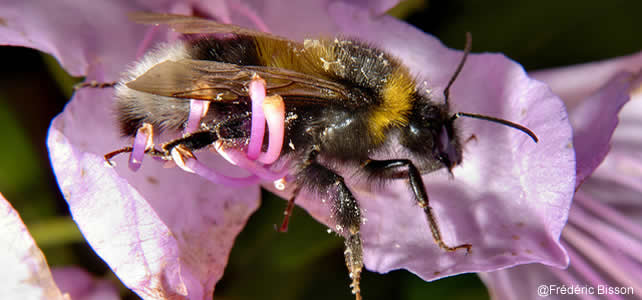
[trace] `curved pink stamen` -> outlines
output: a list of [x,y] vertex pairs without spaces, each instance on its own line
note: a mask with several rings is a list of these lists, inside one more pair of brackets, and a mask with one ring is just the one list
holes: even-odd
[[232,177],[221,174],[219,172],[215,171],[204,165],[195,159],[188,159],[185,163],[186,167],[192,170],[192,172],[204,178],[213,183],[229,186],[245,186],[260,183],[260,178],[255,175],[251,175],[247,177]]
[[266,85],[265,81],[256,75],[255,75],[249,85],[249,89],[248,91],[251,99],[252,105],[251,131],[247,154],[248,158],[252,160],[256,160],[260,154],[265,132],[265,118],[263,110],[263,104],[266,93]]
[[132,152],[131,152],[128,164],[129,168],[133,171],[137,171],[141,167],[145,154],[145,150],[153,146],[152,131],[152,126],[149,124],[143,124],[143,126],[138,129],[133,142],[132,147]]
[[190,110],[187,122],[183,131],[184,136],[186,134],[192,133],[198,130],[201,120],[207,113],[209,106],[210,101],[195,100],[191,99],[190,102]]
[[173,150],[171,153],[173,160],[182,170],[198,175],[213,183],[222,185],[233,186],[244,186],[256,184],[261,180],[257,175],[251,175],[247,177],[232,177],[224,175],[216,171],[211,169],[194,158],[184,157],[177,151]]
[[269,139],[268,148],[266,153],[261,153],[258,158],[258,161],[266,164],[270,164],[276,161],[279,157],[282,149],[284,137],[285,106],[282,97],[275,95],[266,98],[263,104],[263,108],[268,127]]
[[223,156],[227,161],[252,173],[256,175],[263,180],[272,181],[280,179],[287,175],[289,172],[288,165],[284,166],[278,171],[272,171],[267,167],[261,164],[256,161],[248,159],[245,153],[238,150],[232,148],[228,149],[222,149],[222,143],[218,141],[214,143],[216,151]]

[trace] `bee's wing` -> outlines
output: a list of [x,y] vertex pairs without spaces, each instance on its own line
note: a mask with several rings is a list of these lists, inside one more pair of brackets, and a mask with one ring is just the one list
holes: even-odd
[[265,80],[268,94],[277,94],[283,97],[286,102],[309,103],[315,103],[324,105],[336,104],[348,107],[358,106],[364,103],[349,103],[349,92],[344,85],[305,74],[284,69],[261,66],[241,66],[233,64],[202,60],[183,59],[178,61],[165,61],[152,67],[147,72],[126,84],[129,88],[143,92],[169,97],[204,100],[209,101],[237,101],[239,97],[248,97],[248,86],[255,74]]
[[222,24],[211,20],[190,16],[171,14],[166,14],[146,12],[135,12],[128,14],[129,18],[138,23],[145,24],[152,24],[156,25],[163,24],[167,25],[174,30],[180,33],[187,34],[223,34],[228,33],[241,35],[260,36],[278,40],[288,40],[282,37],[229,24]]

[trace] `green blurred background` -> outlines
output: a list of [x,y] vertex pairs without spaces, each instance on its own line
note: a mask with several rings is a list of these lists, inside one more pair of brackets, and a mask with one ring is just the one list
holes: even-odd
[[[642,49],[639,14],[642,10],[642,1],[499,1],[406,1],[390,12],[439,38],[448,46],[462,49],[466,30],[474,35],[473,52],[502,52],[531,70],[588,62],[633,53]],[[61,112],[71,93],[71,85],[80,80],[68,77],[53,58],[29,49],[10,47],[0,47],[3,69],[0,74],[0,139],[3,145],[0,157],[0,190],[19,212],[52,266],[79,265],[98,276],[118,282],[107,266],[92,252],[69,217],[66,204],[59,191],[49,164],[45,141],[47,129],[52,118]],[[310,299],[354,299],[349,292],[341,239],[327,233],[324,226],[315,222],[302,210],[296,209],[288,234],[275,233],[274,224],[281,222],[285,202],[265,192],[261,207],[238,238],[223,278],[217,285],[215,296],[219,299]],[[388,274],[378,274],[365,271],[362,286],[364,299],[488,299],[488,292],[475,274],[452,277],[428,283],[406,271],[395,271]],[[138,297],[122,287],[123,298],[134,299]]]

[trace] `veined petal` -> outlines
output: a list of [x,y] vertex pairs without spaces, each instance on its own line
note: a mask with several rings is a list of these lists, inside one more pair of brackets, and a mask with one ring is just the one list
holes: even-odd
[[5,198],[0,194],[0,227],[3,231],[0,235],[0,266],[2,266],[0,278],[0,288],[4,298],[13,299],[44,299],[63,300],[67,299],[60,290],[54,281],[52,275],[42,251],[37,246],[17,212]]
[[[642,145],[640,141],[640,114],[642,101],[641,92],[642,87],[640,66],[632,73],[627,72],[631,66],[621,64],[622,58],[613,61],[586,65],[599,68],[593,69],[596,79],[585,76],[588,89],[595,86],[595,80],[602,78],[606,83],[577,103],[571,103],[576,108],[570,113],[573,124],[577,127],[576,146],[583,144],[582,149],[578,149],[578,176],[584,176],[584,182],[576,193],[567,226],[562,233],[562,240],[568,251],[571,260],[568,269],[564,270],[540,265],[527,265],[499,271],[480,274],[494,299],[509,299],[516,296],[526,299],[540,299],[543,295],[550,299],[628,299],[642,293],[642,222],[642,204],[640,200],[642,171]],[[585,68],[581,66],[562,69],[558,75],[555,70],[545,71],[546,78],[558,80],[569,75],[568,71]],[[583,87],[573,80],[570,75],[568,91],[583,91]],[[613,74],[612,78],[603,79],[604,72]],[[575,101],[571,93],[567,93],[571,101]],[[568,288],[575,292],[569,295]],[[590,139],[596,139],[592,145]],[[619,117],[619,125],[615,128]]]
[[[538,135],[540,142],[536,144],[522,132],[493,123],[463,118],[457,121],[464,139],[474,134],[477,138],[465,145],[463,164],[453,170],[455,180],[450,180],[445,170],[424,176],[430,202],[447,244],[471,243],[474,247],[470,256],[460,252],[448,253],[438,247],[433,240],[423,212],[415,203],[405,180],[394,181],[377,190],[359,186],[354,189],[364,212],[362,232],[366,268],[382,273],[401,268],[407,269],[428,280],[465,272],[493,270],[524,263],[539,262],[564,267],[569,261],[558,239],[566,220],[574,189],[575,177],[575,161],[570,124],[562,102],[543,84],[528,77],[520,66],[499,54],[472,54],[451,90],[452,110],[485,114],[525,125]],[[400,59],[420,78],[427,82],[419,87],[427,89],[436,101],[443,101],[442,91],[462,57],[462,52],[448,49],[437,40],[402,22],[386,16],[374,17],[346,4],[335,4],[331,9],[334,20],[345,35],[358,37],[388,51]],[[301,197],[296,201],[318,219],[334,228],[327,206],[318,199]]]

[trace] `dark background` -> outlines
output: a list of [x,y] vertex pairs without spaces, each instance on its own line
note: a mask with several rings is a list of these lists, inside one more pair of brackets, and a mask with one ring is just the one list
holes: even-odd
[[[640,1],[460,1],[416,1],[396,8],[391,12],[439,38],[450,47],[462,49],[464,42],[464,32],[473,32],[473,52],[502,52],[531,70],[581,63],[630,54],[642,49],[639,15],[642,5]],[[53,58],[30,49],[11,47],[0,47],[3,68],[0,72],[0,139],[2,143],[0,159],[0,191],[16,207],[52,266],[80,265],[98,276],[118,282],[107,266],[91,251],[69,217],[66,204],[59,191],[49,164],[45,142],[47,129],[52,118],[61,112],[71,93],[71,86],[81,78],[72,79],[62,71]],[[288,234],[277,234],[272,226],[280,222],[285,202],[264,192],[264,203],[238,238],[223,278],[217,285],[216,299],[354,299],[349,291],[341,240],[326,233],[326,227],[313,221],[303,210],[296,209]],[[488,299],[488,293],[475,274],[452,277],[428,283],[404,270],[383,274],[364,272],[362,286],[364,299]],[[137,298],[123,287],[123,296],[132,299]]]

